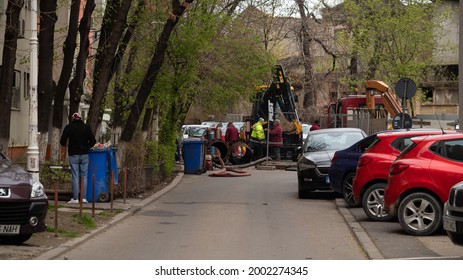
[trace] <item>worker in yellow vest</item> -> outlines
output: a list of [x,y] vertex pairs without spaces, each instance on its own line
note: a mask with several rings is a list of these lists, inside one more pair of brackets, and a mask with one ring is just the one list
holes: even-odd
[[253,161],[257,160],[263,157],[264,156],[264,152],[266,145],[265,133],[264,131],[263,124],[265,120],[263,118],[259,118],[259,121],[255,123],[252,127],[252,131],[250,139],[250,145],[252,149],[253,147]]

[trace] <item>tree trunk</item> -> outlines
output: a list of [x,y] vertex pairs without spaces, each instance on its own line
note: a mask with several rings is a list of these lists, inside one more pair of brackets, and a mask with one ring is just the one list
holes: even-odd
[[97,51],[95,56],[95,60],[93,78],[93,88],[96,88],[99,80],[99,77],[102,64],[103,58],[105,54],[105,49],[106,43],[108,39],[113,28],[114,20],[120,7],[120,0],[108,0],[105,9],[102,24],[100,30],[100,34],[99,38]]
[[71,114],[78,111],[81,98],[84,91],[84,81],[86,73],[87,60],[89,51],[89,35],[91,24],[91,16],[96,5],[94,0],[88,0],[85,7],[83,15],[80,21],[79,29],[80,37],[80,44],[79,53],[77,58],[75,75],[69,86],[70,90],[70,106],[69,104]]
[[38,69],[38,118],[40,121],[38,124],[38,130],[40,133],[39,141],[40,155],[40,162],[45,162],[46,150],[48,142],[48,133],[51,108],[55,85],[53,80],[54,44],[54,38],[55,24],[57,20],[56,8],[57,6],[57,0],[40,1],[40,30],[38,39],[39,41],[39,49],[38,56],[39,60]]
[[63,62],[60,77],[56,88],[53,111],[53,125],[51,141],[51,161],[56,162],[60,160],[60,151],[59,138],[60,132],[63,126],[64,102],[64,99],[68,84],[72,74],[75,50],[77,45],[76,41],[78,28],[80,5],[80,0],[74,0],[71,5],[69,19],[69,27],[67,36],[63,46]]
[[316,104],[316,99],[313,88],[313,80],[312,59],[310,47],[311,38],[310,35],[309,20],[305,12],[304,4],[304,0],[296,0],[296,4],[298,5],[301,18],[301,37],[302,55],[304,70],[303,87],[304,93],[303,102],[303,106],[311,108]]
[[151,124],[153,111],[153,108],[146,108],[143,120],[142,129],[142,137],[143,141],[145,141],[149,140],[149,129]]
[[[114,91],[114,103],[115,103],[113,115],[113,129],[119,132],[117,135],[119,136],[122,130],[123,122],[123,116],[125,111],[128,106],[127,102],[130,98],[129,97],[133,96],[134,92],[128,93],[125,89],[125,81],[119,77],[121,77],[120,70],[120,66],[116,75],[116,79]],[[127,63],[127,66],[125,70],[126,75],[131,73],[133,69],[134,61],[138,50],[136,46],[135,46],[130,49],[129,56]]]
[[99,64],[99,71],[97,77],[98,82],[94,85],[92,97],[92,101],[90,105],[88,118],[87,122],[95,133],[102,115],[101,111],[102,103],[108,85],[112,77],[113,69],[112,69],[114,58],[123,30],[123,28],[127,21],[127,17],[131,4],[132,0],[123,0],[116,16],[112,30],[105,44],[104,53],[100,59]]
[[10,133],[11,106],[12,104],[12,90],[14,79],[14,74],[16,59],[19,19],[20,12],[24,4],[24,0],[9,0],[6,12],[6,20],[3,53],[3,58],[0,81],[0,122],[3,126],[0,130],[0,150],[6,153],[8,149]]
[[187,5],[193,2],[193,0],[185,0],[181,4],[179,0],[172,0],[172,13],[165,24],[157,44],[155,51],[153,55],[147,72],[138,91],[137,95],[124,128],[121,135],[121,141],[129,142],[132,138],[136,129],[139,119],[152,88],[155,80],[162,66],[167,48],[169,39],[172,32],[180,17],[184,12]]

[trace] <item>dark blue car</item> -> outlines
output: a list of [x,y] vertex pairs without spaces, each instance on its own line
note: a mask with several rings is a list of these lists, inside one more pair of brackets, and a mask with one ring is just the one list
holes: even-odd
[[330,188],[337,193],[341,194],[349,207],[359,207],[360,205],[353,200],[352,193],[352,184],[356,171],[358,161],[360,157],[365,151],[376,139],[376,134],[372,134],[343,150],[336,151],[332,160],[331,166],[328,174],[330,183]]

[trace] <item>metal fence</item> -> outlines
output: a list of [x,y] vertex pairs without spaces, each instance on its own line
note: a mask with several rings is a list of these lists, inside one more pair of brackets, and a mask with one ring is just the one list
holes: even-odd
[[326,128],[330,127],[334,128],[343,127],[351,127],[360,128],[368,134],[370,134],[387,129],[388,127],[388,122],[387,113],[379,109],[372,110],[362,109],[352,110],[352,114],[339,114],[319,116],[321,128]]

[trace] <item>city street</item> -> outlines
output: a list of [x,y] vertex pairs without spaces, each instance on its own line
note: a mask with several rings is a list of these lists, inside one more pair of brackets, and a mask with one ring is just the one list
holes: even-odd
[[260,170],[253,168],[244,169],[252,176],[234,178],[226,177],[209,177],[210,172],[200,175],[181,174],[176,181],[155,197],[141,206],[134,215],[129,215],[97,234],[91,234],[81,239],[85,242],[67,244],[40,257],[40,259],[185,259],[215,259],[219,260],[236,259],[308,259],[319,260],[394,259],[463,259],[463,247],[452,244],[443,230],[434,236],[413,237],[404,233],[397,222],[370,222],[361,208],[347,208],[342,198],[335,197],[333,193],[325,192],[316,192],[306,199],[301,200],[297,198],[297,181],[295,171],[271,170]]
[[321,193],[310,199],[302,200],[297,199],[297,181],[295,172],[279,170],[269,171],[250,168],[246,170],[253,175],[246,177],[210,177],[206,174],[198,175],[184,175],[179,185],[153,203],[144,207],[134,216],[127,219],[78,247],[64,254],[65,259],[215,259],[219,260],[234,259],[303,259],[326,260],[335,259],[346,260],[367,259],[338,210],[331,193]]

